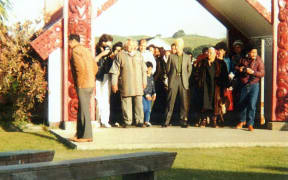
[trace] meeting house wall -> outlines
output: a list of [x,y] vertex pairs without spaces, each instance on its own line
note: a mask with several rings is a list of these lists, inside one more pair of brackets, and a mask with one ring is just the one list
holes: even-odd
[[[263,104],[265,112],[263,116],[269,124],[271,129],[287,128],[288,116],[288,67],[287,69],[288,60],[288,0],[272,0],[272,10],[268,11],[258,2],[254,0],[196,0],[221,22],[227,28],[228,32],[227,42],[230,46],[234,40],[239,39],[245,42],[253,41],[259,44],[259,48],[262,52],[263,59],[265,59],[265,66],[266,74],[264,79]],[[63,125],[67,128],[71,124],[75,124],[77,117],[78,101],[69,61],[70,57],[68,45],[68,38],[69,34],[75,33],[80,35],[82,44],[91,49],[94,54],[94,38],[93,31],[98,29],[93,26],[92,19],[100,15],[115,3],[122,0],[48,0],[45,6],[45,19],[46,25],[42,34],[35,40],[31,44],[43,60],[48,60],[48,84],[49,88],[48,107],[48,121],[51,126],[58,126]],[[91,115],[93,120],[95,120],[95,103],[94,98],[91,98]],[[237,6],[238,16],[235,12],[235,6]]]

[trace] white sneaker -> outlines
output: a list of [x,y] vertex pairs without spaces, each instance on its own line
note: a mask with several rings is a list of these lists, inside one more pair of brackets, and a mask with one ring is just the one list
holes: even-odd
[[147,127],[151,127],[153,125],[149,122],[145,122],[145,124]]
[[106,123],[102,125],[106,128],[111,128],[111,125],[108,123]]
[[94,122],[93,125],[93,127],[98,128],[102,127],[100,126],[102,125],[98,122]]
[[114,125],[116,127],[120,127],[120,125],[117,121]]

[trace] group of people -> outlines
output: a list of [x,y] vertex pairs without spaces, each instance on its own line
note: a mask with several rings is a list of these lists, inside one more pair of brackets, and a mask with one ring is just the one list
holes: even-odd
[[256,46],[250,44],[246,48],[246,53],[244,50],[244,45],[242,41],[238,40],[233,43],[233,50],[231,54],[227,54],[228,50],[227,45],[223,42],[218,43],[215,47],[211,47],[203,50],[203,53],[197,59],[194,64],[193,72],[191,76],[191,88],[193,92],[193,99],[198,105],[193,107],[200,112],[199,120],[196,124],[196,126],[204,127],[209,123],[214,127],[218,127],[219,123],[223,125],[224,121],[223,115],[229,110],[233,112],[234,117],[239,122],[236,126],[238,129],[243,127],[247,123],[248,131],[253,131],[256,108],[256,104],[258,99],[260,78],[264,77],[265,73],[265,70],[263,62],[258,54]]
[[[248,130],[253,131],[257,99],[259,92],[259,79],[264,76],[264,65],[261,59],[257,54],[257,48],[252,46],[248,48],[247,55],[243,52],[243,44],[240,40],[233,42],[233,54],[228,54],[227,45],[223,42],[218,43],[215,47],[205,47],[196,60],[189,54],[184,52],[184,41],[180,38],[176,39],[169,49],[160,48],[152,45],[147,47],[147,42],[144,38],[138,41],[129,39],[123,44],[119,41],[113,45],[113,37],[107,34],[102,34],[96,46],[96,54],[94,58],[80,43],[80,37],[76,35],[69,35],[69,45],[72,50],[73,64],[75,65],[77,90],[79,101],[79,112],[76,136],[71,140],[79,142],[92,141],[92,132],[89,109],[89,103],[94,87],[96,86],[97,113],[102,125],[107,128],[111,127],[110,116],[110,102],[111,92],[120,96],[116,101],[121,101],[122,121],[115,122],[125,128],[132,125],[139,127],[148,127],[152,126],[150,119],[152,109],[164,116],[159,123],[164,128],[170,127],[176,98],[179,97],[180,116],[179,121],[181,127],[188,128],[188,119],[191,119],[191,109],[194,113],[195,125],[202,127],[209,125],[216,127],[224,121],[223,115],[229,110],[237,110],[239,118],[236,128],[242,128],[247,123]],[[233,103],[235,108],[230,109]]]

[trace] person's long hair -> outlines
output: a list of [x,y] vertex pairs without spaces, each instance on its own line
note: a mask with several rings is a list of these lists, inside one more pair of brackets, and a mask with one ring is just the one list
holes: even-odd
[[101,47],[102,47],[102,43],[105,42],[109,41],[113,41],[113,37],[112,36],[107,34],[103,34],[99,39],[98,43],[96,45],[95,50],[96,54],[98,54],[102,52]]

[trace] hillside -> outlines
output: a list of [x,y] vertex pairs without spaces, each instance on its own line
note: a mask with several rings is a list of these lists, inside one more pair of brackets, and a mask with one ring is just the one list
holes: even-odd
[[[181,37],[183,38],[185,43],[185,47],[189,47],[193,49],[193,50],[198,49],[199,46],[207,45],[208,46],[213,46],[218,42],[225,40],[226,39],[218,39],[204,36],[194,35],[188,35]],[[113,39],[113,43],[115,43],[119,41],[123,42],[127,39],[129,38],[137,40],[144,38],[149,38],[149,36],[140,35],[136,36],[124,36],[112,35],[114,40]],[[163,39],[170,44],[171,44],[174,42],[174,38],[161,38]],[[94,42],[98,42],[99,37],[96,37],[96,41]],[[198,50],[197,53],[193,55],[196,56],[198,55]]]
[[[185,43],[185,47],[189,47],[193,49],[194,49],[202,45],[208,45],[212,46],[219,42],[223,40],[224,39],[218,39],[204,36],[194,35],[188,35],[181,37],[183,38]],[[164,38],[165,40],[171,44],[173,43],[174,39],[175,38]]]

